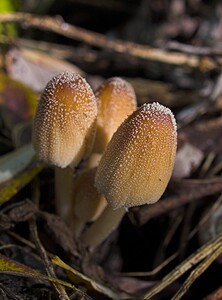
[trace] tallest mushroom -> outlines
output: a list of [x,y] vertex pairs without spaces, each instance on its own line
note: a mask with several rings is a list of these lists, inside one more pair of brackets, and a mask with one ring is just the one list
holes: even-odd
[[86,159],[91,153],[94,141],[97,112],[97,103],[93,92],[86,80],[79,75],[69,72],[64,72],[52,78],[47,85],[40,98],[34,120],[33,129],[33,145],[40,159],[45,162],[56,166],[56,180],[55,185],[57,210],[61,217],[66,219],[70,209],[72,197],[72,173],[69,167],[76,167],[82,159]]
[[145,104],[132,113],[120,126],[114,134],[103,155],[97,169],[95,180],[95,185],[99,192],[105,195],[108,202],[109,206],[101,217],[83,235],[82,240],[89,246],[94,247],[103,241],[121,219],[125,210],[130,207],[154,203],[159,200],[165,190],[170,179],[176,154],[177,140],[176,122],[172,113],[169,109],[158,103]]
[[111,207],[115,209],[122,207],[130,207],[138,205],[153,203],[159,200],[165,189],[170,179],[175,160],[177,141],[176,122],[171,110],[158,103],[151,104],[145,104],[132,114],[117,130],[109,144],[102,158],[98,167],[95,182],[97,189],[104,194]]

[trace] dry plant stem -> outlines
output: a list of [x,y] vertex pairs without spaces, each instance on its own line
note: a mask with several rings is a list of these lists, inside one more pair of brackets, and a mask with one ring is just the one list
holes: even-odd
[[[192,188],[192,192],[191,192],[184,196],[172,196],[165,199],[151,206],[145,206],[141,209],[137,209],[134,213],[136,218],[138,221],[139,225],[143,225],[153,218],[155,218],[172,210],[194,201],[198,200],[204,197],[209,196],[221,192],[222,186],[222,179],[218,177],[219,178],[205,179],[201,179],[200,183],[199,185],[197,180],[189,180],[190,184],[190,191]],[[195,186],[195,191],[192,186],[192,181]]]
[[177,252],[175,253],[169,257],[154,269],[152,271],[142,272],[121,272],[120,276],[139,277],[152,276],[157,274],[166,266],[178,256],[178,254]]
[[83,41],[91,45],[116,51],[117,53],[128,54],[132,56],[148,60],[176,65],[185,65],[194,68],[198,68],[202,66],[206,69],[217,69],[222,62],[222,59],[219,55],[216,62],[212,59],[206,56],[202,58],[197,55],[182,53],[171,52],[155,48],[140,45],[135,43],[118,40],[110,40],[102,34],[95,33],[66,23],[62,20],[58,20],[58,18],[47,17],[39,17],[26,13],[9,13],[0,15],[0,22],[5,23],[15,22],[25,24],[26,27],[35,27],[39,29],[51,31],[73,39]]
[[73,170],[69,167],[64,168],[56,167],[55,168],[55,194],[56,202],[55,200],[57,214],[68,224],[71,222],[72,216],[71,205],[72,207],[73,191],[74,179]]
[[93,248],[94,248],[100,244],[117,228],[123,217],[126,211],[124,208],[116,209],[118,210],[113,210],[111,207],[107,206],[104,211],[98,219],[90,226],[88,230],[85,231],[82,236],[81,239],[88,247]]
[[145,294],[142,299],[152,299],[152,297],[160,292],[166,287],[176,280],[196,264],[198,263],[218,249],[219,246],[221,246],[222,240],[222,234],[215,239],[209,242],[200,248],[193,254],[190,256],[183,262],[173,270],[167,275],[157,284],[146,293]]
[[189,234],[189,235],[188,239],[190,240],[201,228],[209,219],[219,208],[222,204],[222,195],[220,195],[217,200],[211,207],[207,213],[202,217],[204,218],[201,218],[199,223],[197,225]]
[[1,300],[2,299],[3,300],[7,300],[9,299],[8,296],[12,299],[20,300],[24,300],[24,298],[23,297],[18,295],[17,293],[15,294],[13,293],[11,289],[7,288],[4,284],[0,283],[0,296],[2,296]]
[[[153,266],[156,270],[156,266],[160,266],[163,264],[164,256],[165,258],[166,249],[175,233],[181,223],[183,219],[183,216],[181,215],[176,218],[175,219],[172,215],[171,218],[171,222],[168,227],[169,229],[166,234],[163,240],[160,244],[159,249],[157,249],[155,256],[154,263],[153,261]],[[175,257],[179,254],[178,253],[177,251],[176,253],[171,256]]]
[[[46,272],[48,276],[56,278],[56,275],[54,271],[53,267],[48,258],[46,252],[39,239],[37,229],[36,222],[35,218],[32,218],[29,223],[30,231],[33,241],[34,240],[36,248],[39,254],[40,255],[45,266]],[[52,283],[59,297],[59,299],[64,300],[69,300],[69,298],[67,294],[66,293],[65,288],[61,285],[57,283],[53,282],[55,283]]]
[[212,254],[208,257],[193,271],[191,273],[187,279],[179,290],[172,299],[173,300],[180,300],[183,296],[188,290],[195,280],[205,271],[222,252],[222,245],[219,245]]
[[216,49],[208,47],[195,46],[181,43],[180,42],[170,41],[169,43],[168,41],[165,47],[167,49],[174,50],[190,54],[203,55],[208,56],[212,56],[222,55],[221,49]]

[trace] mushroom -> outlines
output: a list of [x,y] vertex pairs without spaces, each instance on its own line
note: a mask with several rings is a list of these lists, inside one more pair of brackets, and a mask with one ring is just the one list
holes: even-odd
[[137,108],[136,97],[134,90],[130,83],[121,78],[117,77],[113,77],[105,81],[99,89],[97,90],[96,94],[98,101],[98,106],[97,127],[96,138],[94,146],[94,152],[102,153],[105,149],[113,134],[124,120]]
[[107,204],[106,200],[104,196],[98,192],[94,185],[95,174],[96,172],[96,168],[91,168],[82,172],[77,180],[76,180],[73,193],[73,217],[70,225],[75,236],[78,237],[81,233],[86,223],[95,221],[100,215],[103,211]]
[[[106,147],[112,136],[122,122],[134,111],[135,111],[137,106],[135,93],[133,88],[130,83],[121,78],[114,77],[105,81],[97,91],[96,94],[98,101],[98,110],[97,123],[96,138],[93,151],[94,151],[91,155],[85,166],[85,168],[97,167],[102,153]],[[84,227],[84,223],[95,221],[102,212],[106,205],[105,198],[94,188],[94,179],[95,171],[88,170],[82,177],[86,177],[89,187],[85,184],[80,184],[81,180],[77,182],[78,186],[75,188],[74,195],[74,202],[73,207],[74,215],[71,226],[75,235],[78,236]],[[96,211],[98,212],[94,218],[90,218],[91,214]],[[79,196],[81,192],[81,197]]]
[[82,159],[86,159],[90,154],[92,150],[95,136],[95,128],[97,113],[97,104],[95,96],[91,88],[84,78],[71,72],[64,72],[52,78],[48,83],[40,98],[34,120],[33,129],[33,146],[40,159],[45,162],[56,166],[56,175],[55,180],[56,190],[56,202],[57,210],[60,216],[65,219],[70,211],[70,207],[72,184],[72,173],[69,168],[77,166]]
[[105,219],[101,216],[104,220],[102,225],[99,219],[83,234],[82,239],[88,246],[94,247],[101,243],[112,230],[117,221],[123,217],[123,210],[135,206],[154,203],[159,200],[165,190],[170,179],[175,159],[177,142],[176,122],[171,110],[157,103],[145,104],[134,112],[125,120],[114,134],[103,155],[97,169],[95,180],[95,185],[99,192],[103,194],[107,200],[109,205],[105,214],[109,214],[109,218],[116,221],[106,224]]

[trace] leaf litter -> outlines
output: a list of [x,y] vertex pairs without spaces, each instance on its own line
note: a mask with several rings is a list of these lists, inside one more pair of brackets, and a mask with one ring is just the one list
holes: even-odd
[[[56,299],[63,289],[57,292],[49,282],[65,288],[64,299],[157,299],[180,299],[185,295],[186,299],[221,299],[221,234],[211,237],[207,230],[213,226],[221,207],[222,175],[222,145],[221,90],[220,86],[222,54],[219,47],[221,27],[217,21],[213,22],[211,17],[221,13],[221,4],[215,1],[210,4],[205,1],[190,2],[184,5],[184,1],[170,1],[168,6],[162,2],[150,1],[149,5],[142,1],[139,5],[127,0],[115,7],[113,1],[107,0],[99,7],[108,17],[111,11],[122,17],[127,10],[126,21],[121,28],[110,23],[109,35],[105,31],[100,35],[46,16],[39,16],[14,14],[1,16],[8,22],[17,22],[23,26],[23,36],[30,25],[46,33],[45,29],[50,29],[50,40],[36,43],[35,38],[23,40],[15,37],[13,45],[7,38],[3,43],[7,46],[5,55],[1,55],[1,67],[4,59],[6,64],[6,73],[1,73],[0,106],[0,149],[1,153],[0,170],[8,170],[8,175],[3,177],[0,188],[0,297],[22,297],[27,300],[34,287],[39,289],[39,297],[33,294],[33,299],[42,299],[44,294],[46,299]],[[130,209],[118,228],[105,242],[96,249],[90,251],[78,240],[74,238],[70,229],[55,213],[53,185],[53,170],[37,161],[31,154],[30,158],[18,147],[31,142],[30,137],[31,121],[35,110],[37,95],[44,87],[45,82],[57,72],[73,69],[89,78],[92,85],[110,76],[121,76],[129,80],[135,89],[139,103],[159,101],[173,110],[178,121],[178,163],[168,188],[160,201],[154,205]],[[46,254],[54,263],[55,278],[47,275],[41,254],[37,249],[35,239],[39,239]],[[35,217],[38,235],[31,241],[30,224]],[[206,239],[199,239],[202,225],[207,233]],[[86,1],[85,8],[88,13],[94,5]],[[24,68],[31,74],[30,78],[24,78]],[[75,42],[73,46],[68,45],[67,38]],[[133,44],[122,41],[129,38]],[[215,278],[214,282],[209,284],[209,278]],[[89,25],[92,20],[87,12]],[[13,287],[11,283],[12,277],[15,283]],[[148,11],[152,18],[147,19]],[[100,11],[95,12],[100,17]],[[38,58],[42,59],[38,65]],[[110,34],[114,40],[109,39]]]

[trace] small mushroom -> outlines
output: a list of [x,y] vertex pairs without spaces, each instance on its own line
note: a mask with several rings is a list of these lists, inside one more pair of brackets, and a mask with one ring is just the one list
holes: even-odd
[[105,81],[102,85],[97,91],[96,94],[98,101],[98,106],[97,129],[96,138],[94,146],[94,152],[102,153],[105,149],[113,134],[124,120],[137,108],[136,96],[133,88],[130,83],[121,78],[117,77],[113,77]]
[[[113,217],[117,223],[115,215],[119,208],[126,209],[129,207],[154,203],[159,200],[165,190],[170,179],[174,163],[176,153],[177,139],[176,122],[171,110],[157,103],[145,104],[133,113],[125,120],[114,134],[103,155],[97,169],[95,180],[95,185],[99,192],[103,194],[107,200],[109,205],[110,215],[113,214]],[[104,227],[101,235],[100,229],[96,221],[89,230],[83,235],[82,240],[89,246],[94,247],[103,241],[106,237]],[[107,232],[110,232],[110,228],[106,228]],[[121,218],[124,215],[120,213]],[[103,226],[106,227],[105,221]]]
[[33,145],[40,159],[46,163],[50,163],[59,167],[64,168],[71,165],[76,166],[82,158],[87,158],[91,152],[93,146],[95,129],[95,124],[97,113],[97,103],[93,92],[86,80],[79,75],[69,72],[65,72],[54,77],[50,80],[42,94],[39,101],[36,114],[34,119],[33,130]]
[[[99,161],[102,153],[106,147],[112,136],[122,122],[134,111],[135,111],[137,106],[135,93],[133,88],[130,83],[121,78],[114,77],[105,81],[97,91],[96,94],[98,101],[98,110],[97,123],[96,138],[93,151],[94,151],[91,155],[85,166],[86,168],[97,167]],[[82,201],[80,196],[74,196],[74,204],[73,208],[74,212],[77,217],[73,217],[71,226],[76,235],[80,235],[80,230],[84,227],[84,223],[91,221],[95,221],[102,211],[101,207],[104,209],[107,203],[102,195],[98,193],[94,186],[94,179],[88,175],[92,172],[88,170],[83,176],[89,176],[87,179],[89,186],[81,184],[78,188],[78,194],[82,193]],[[89,213],[95,211],[99,212],[93,220],[89,218],[89,214],[86,218],[86,214],[82,217],[80,211],[84,212],[83,209]],[[88,194],[91,189],[91,196]],[[92,199],[94,195],[95,199]]]
[[77,166],[82,159],[86,159],[90,154],[92,150],[95,136],[95,129],[97,113],[97,104],[95,96],[91,88],[84,78],[71,72],[65,72],[52,78],[47,85],[40,98],[34,120],[33,129],[33,136],[32,136],[34,148],[41,160],[49,164],[56,166],[55,173],[56,173],[55,180],[56,205],[58,214],[66,221],[71,210],[73,175],[69,168]]
[[91,168],[82,172],[77,180],[76,180],[73,193],[74,198],[73,201],[73,217],[71,223],[71,227],[76,237],[80,235],[83,229],[85,224],[89,222],[94,222],[100,215],[103,211],[106,206],[107,206],[107,202],[104,196],[98,192],[94,185],[95,176],[96,168]]

